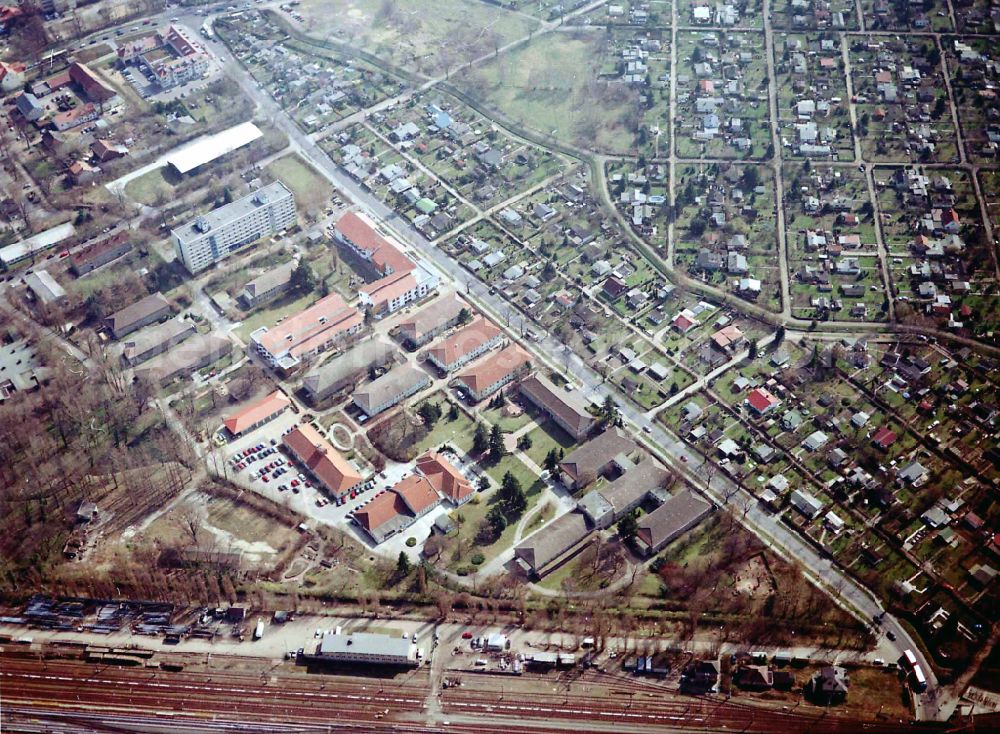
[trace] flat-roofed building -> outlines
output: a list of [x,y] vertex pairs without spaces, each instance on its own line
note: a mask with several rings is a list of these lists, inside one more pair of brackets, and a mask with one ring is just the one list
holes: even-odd
[[410,667],[418,667],[417,646],[408,638],[377,633],[357,632],[346,634],[335,634],[329,632],[323,636],[317,650],[317,657],[333,662]]
[[229,339],[213,334],[199,334],[190,338],[148,361],[134,372],[137,377],[151,384],[163,385],[179,377],[186,376],[217,361],[230,353],[233,345]]
[[310,401],[315,404],[343,392],[355,389],[359,379],[368,374],[369,370],[380,368],[394,361],[399,353],[393,343],[377,335],[370,339],[360,342],[341,354],[336,355],[310,371],[303,379],[303,387]]
[[655,510],[639,518],[636,543],[646,556],[654,555],[679,536],[696,525],[715,509],[712,504],[690,490],[685,489],[671,497]]
[[353,466],[311,425],[304,424],[296,427],[282,438],[283,443],[293,456],[305,466],[310,475],[314,478],[332,495],[342,498],[363,485],[363,478]]
[[398,334],[401,341],[411,349],[416,349],[429,342],[437,336],[458,323],[462,310],[472,313],[468,305],[453,293],[449,293],[424,307],[411,316],[402,321],[398,326]]
[[456,381],[464,387],[473,401],[478,402],[491,395],[525,374],[531,369],[531,359],[529,354],[516,344],[511,344],[498,352],[490,355],[469,367],[457,376]]
[[408,364],[395,367],[380,377],[355,392],[352,396],[352,401],[366,416],[374,416],[396,405],[430,384],[430,377],[423,371]]
[[36,344],[26,339],[16,339],[10,342],[0,339],[0,402],[7,399],[16,392],[32,390],[48,378],[50,370],[41,361]]
[[542,577],[554,570],[571,558],[584,547],[586,541],[592,532],[583,514],[575,511],[565,514],[545,526],[515,547],[514,552],[515,561],[526,571],[538,577]]
[[252,347],[268,364],[285,372],[293,371],[303,360],[325,351],[349,336],[358,333],[363,326],[364,319],[361,313],[346,304],[339,294],[333,293],[321,299],[311,306],[273,327],[262,327],[251,334]]
[[122,230],[80,249],[71,256],[71,267],[76,276],[82,276],[94,270],[123,256],[132,250],[133,246],[129,230]]
[[171,231],[171,237],[178,257],[190,273],[195,274],[226,258],[232,253],[264,237],[287,229],[297,224],[297,215],[293,193],[281,182],[276,181],[246,196],[198,217],[186,224]]
[[158,355],[196,334],[196,329],[193,323],[178,317],[166,321],[162,323],[142,329],[123,341],[122,359],[128,365],[133,367]]
[[428,350],[427,359],[446,374],[458,369],[500,344],[503,338],[503,332],[495,325],[483,317],[479,317]]
[[536,374],[523,379],[520,384],[521,395],[540,410],[577,441],[586,437],[597,423],[594,416],[589,413],[583,400],[574,393],[569,393],[558,388],[544,375]]
[[291,404],[290,399],[280,391],[276,391],[244,407],[236,413],[226,418],[223,423],[224,427],[235,437],[240,437],[253,431],[280,416]]
[[247,283],[240,295],[240,300],[247,309],[255,308],[273,300],[283,293],[287,292],[298,264],[293,260],[278,266],[255,278]]
[[638,450],[638,445],[617,427],[611,427],[565,456],[559,467],[569,487],[575,489],[586,487],[612,467],[617,467],[622,470],[626,470],[632,464],[626,459]]
[[154,323],[171,315],[171,307],[166,298],[160,293],[154,293],[113,314],[104,321],[106,325],[116,339],[120,339],[129,334],[143,327]]

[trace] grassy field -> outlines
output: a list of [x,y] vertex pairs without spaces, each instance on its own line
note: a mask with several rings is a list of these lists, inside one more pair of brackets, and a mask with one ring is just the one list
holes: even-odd
[[541,467],[549,451],[553,449],[562,449],[568,453],[576,444],[571,436],[553,421],[549,420],[534,428],[527,434],[533,443],[527,451],[527,456]]
[[298,10],[305,18],[306,31],[312,36],[329,37],[356,46],[400,66],[424,75],[445,72],[457,65],[491,52],[498,47],[525,36],[539,25],[537,21],[476,0],[436,0],[432,3],[415,0],[397,0],[393,2],[372,2],[368,0],[305,0]]
[[169,167],[165,166],[151,171],[128,182],[125,187],[125,195],[134,201],[151,206],[168,202],[175,188],[179,181],[175,178],[176,174],[171,174]]
[[515,121],[540,133],[553,136],[558,140],[608,152],[627,152],[635,146],[632,118],[637,114],[637,93],[620,84],[598,80],[602,41],[589,34],[574,35],[559,33],[549,35],[494,59],[457,80],[469,93],[502,111]]
[[418,410],[421,405],[426,402],[436,403],[440,405],[443,414],[426,437],[416,444],[419,453],[432,449],[437,450],[442,444],[449,443],[461,451],[467,452],[471,450],[475,427],[472,420],[461,410],[456,420],[450,420],[447,416],[451,404],[443,392],[437,392],[414,407],[414,411]]
[[284,183],[294,194],[298,208],[306,213],[307,218],[314,218],[316,212],[333,193],[333,187],[311,166],[307,163],[297,154],[291,154],[275,160],[266,166],[267,170]]

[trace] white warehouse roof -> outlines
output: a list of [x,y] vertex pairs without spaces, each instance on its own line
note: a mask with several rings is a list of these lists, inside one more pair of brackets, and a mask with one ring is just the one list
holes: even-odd
[[261,137],[262,133],[253,122],[245,122],[213,135],[203,137],[169,154],[166,158],[167,163],[175,168],[179,173],[184,174],[202,165],[236,150]]

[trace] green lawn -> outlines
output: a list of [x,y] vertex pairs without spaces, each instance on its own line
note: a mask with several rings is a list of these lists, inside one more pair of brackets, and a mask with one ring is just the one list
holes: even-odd
[[425,402],[435,402],[441,405],[442,411],[442,417],[426,437],[416,445],[419,454],[430,449],[438,449],[442,444],[450,443],[458,449],[467,453],[471,450],[475,427],[472,419],[460,410],[458,418],[450,421],[447,416],[451,403],[443,392],[436,392],[418,405],[413,407],[415,412]]
[[533,420],[531,415],[526,411],[514,416],[505,416],[502,409],[482,409],[481,413],[484,419],[491,425],[498,425],[504,433],[514,432],[527,425]]
[[538,21],[478,0],[395,0],[391,2],[372,2],[368,0],[305,0],[298,9],[306,18],[308,32],[317,37],[335,37],[411,71],[423,74],[442,73],[465,61],[475,58],[513,40],[526,36],[530,30],[538,27]]
[[532,440],[532,446],[526,452],[529,458],[542,467],[546,456],[551,449],[563,449],[568,453],[576,444],[573,438],[564,430],[553,421],[549,420],[530,431],[527,435]]
[[125,187],[124,192],[126,196],[134,201],[151,206],[168,202],[173,194],[174,189],[179,182],[170,172],[169,167],[164,166],[148,172],[128,182]]
[[[520,481],[528,500],[528,505],[522,518],[533,512],[541,496],[544,483],[534,475],[528,467],[515,456],[510,455],[486,470],[492,481],[491,489],[487,493],[478,495],[478,502],[473,501],[456,510],[465,519],[459,532],[466,537],[474,538],[481,522],[492,507],[497,489],[504,474],[509,471]],[[469,558],[476,553],[482,553],[487,563],[512,545],[520,517],[507,527],[496,542],[484,546],[473,543],[468,556],[449,562],[453,569],[469,564]]]
[[327,180],[297,154],[291,154],[275,160],[267,165],[266,169],[290,188],[295,196],[297,207],[302,211],[306,212],[306,216],[312,218],[333,193],[333,188]]
[[603,35],[591,33],[552,33],[498,57],[458,78],[458,83],[471,94],[504,113],[517,122],[545,135],[552,135],[558,140],[612,153],[626,153],[635,147],[635,135],[627,122],[637,107],[637,92],[622,84],[600,80],[598,76]]

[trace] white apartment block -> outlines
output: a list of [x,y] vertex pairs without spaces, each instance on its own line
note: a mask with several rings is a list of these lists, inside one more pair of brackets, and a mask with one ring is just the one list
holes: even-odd
[[171,231],[171,235],[177,255],[190,273],[195,274],[226,258],[231,253],[261,238],[292,227],[298,222],[293,193],[281,182],[277,181],[245,197],[198,217],[193,221]]

